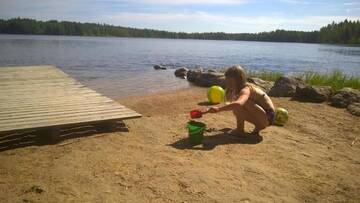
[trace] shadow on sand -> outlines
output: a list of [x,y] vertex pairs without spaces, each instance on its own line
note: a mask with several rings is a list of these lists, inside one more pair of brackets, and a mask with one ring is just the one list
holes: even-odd
[[262,142],[263,138],[261,135],[255,134],[248,134],[244,136],[238,136],[230,135],[228,134],[226,129],[223,129],[222,132],[217,134],[208,136],[204,136],[203,144],[199,145],[192,145],[190,142],[188,137],[177,141],[169,145],[177,149],[184,150],[184,149],[201,150],[211,150],[215,148],[215,147],[219,145],[236,144],[257,144],[261,142]]
[[[99,130],[91,125],[82,126],[70,127],[62,129],[61,128],[59,140],[54,143],[49,137],[49,136],[38,131],[29,131],[21,133],[5,134],[0,135],[0,152],[3,151],[19,148],[30,146],[38,146],[56,144],[62,141],[69,139],[79,138],[81,137],[92,136],[99,133],[105,133]],[[130,132],[123,122],[118,122],[115,128],[111,131],[106,132],[106,133],[117,132]]]

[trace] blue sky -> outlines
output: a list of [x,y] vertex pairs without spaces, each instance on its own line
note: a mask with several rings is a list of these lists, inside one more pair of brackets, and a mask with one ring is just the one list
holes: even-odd
[[315,30],[333,21],[337,22],[346,19],[355,20],[360,19],[360,0],[285,0],[172,0],[63,0],[0,0],[0,18],[25,17],[34,18],[40,20],[47,20],[51,19],[101,23],[142,28],[149,28],[173,31],[198,32],[227,32],[236,33],[270,31],[275,29],[302,30],[306,31]]

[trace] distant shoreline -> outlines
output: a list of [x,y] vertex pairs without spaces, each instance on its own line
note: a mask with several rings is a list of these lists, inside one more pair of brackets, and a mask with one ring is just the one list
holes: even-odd
[[221,40],[250,41],[273,42],[289,42],[312,43],[347,44],[356,44],[360,45],[360,34],[356,31],[360,29],[360,21],[349,21],[345,19],[343,22],[329,24],[316,31],[298,31],[282,30],[278,29],[270,32],[248,33],[235,33],[213,32],[195,32],[191,33],[183,32],[173,32],[161,30],[132,28],[98,23],[85,23],[65,21],[59,21],[55,20],[43,21],[19,17],[6,20],[0,19],[0,33],[5,34],[22,34],[45,35],[83,36],[128,37],[139,38],[137,37],[150,38],[183,39]]
[[326,45],[337,46],[356,47],[360,47],[360,44],[351,44],[331,43],[322,43],[316,42],[312,43],[308,42],[292,42],[272,41],[260,41],[240,40],[233,40],[213,39],[181,39],[169,38],[149,37],[131,37],[111,36],[98,36],[78,35],[61,35],[41,34],[14,34],[0,33],[0,36],[6,36],[4,35],[15,36],[41,36],[48,37],[46,36],[55,37],[72,37],[93,38],[118,38],[127,39],[125,38],[134,39],[152,39],[173,40],[186,40],[207,41],[219,41],[240,42],[249,42],[270,43],[284,43],[305,44],[313,44]]

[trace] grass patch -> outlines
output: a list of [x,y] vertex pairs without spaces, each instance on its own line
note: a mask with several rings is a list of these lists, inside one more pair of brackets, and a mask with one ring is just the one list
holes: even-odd
[[[352,76],[343,73],[340,69],[336,69],[326,73],[321,73],[314,71],[308,71],[300,73],[294,75],[303,79],[307,84],[314,85],[325,86],[329,86],[335,91],[340,89],[344,87],[349,87],[355,89],[360,90],[360,77]],[[248,70],[246,74],[250,77],[256,77],[268,81],[276,81],[280,77],[284,75],[284,73],[274,71],[270,71],[266,70],[256,71]]]
[[359,77],[351,76],[345,74],[340,70],[336,69],[327,73],[320,73],[313,71],[307,71],[304,73],[299,75],[299,77],[303,78],[307,84],[314,85],[318,85],[329,86],[334,90],[338,90],[344,87],[348,87],[360,90],[360,79]]
[[249,70],[251,71],[247,71],[247,75],[250,77],[254,77],[259,78],[263,80],[270,81],[275,81],[280,77],[284,75],[284,74],[280,72],[264,70],[258,71],[253,71]]

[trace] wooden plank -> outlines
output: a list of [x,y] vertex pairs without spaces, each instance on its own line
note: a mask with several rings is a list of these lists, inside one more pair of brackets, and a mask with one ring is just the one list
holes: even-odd
[[20,132],[25,131],[32,130],[36,130],[57,127],[62,127],[78,125],[82,125],[95,124],[101,122],[111,121],[118,120],[124,120],[141,117],[141,115],[139,114],[126,114],[128,115],[124,115],[124,117],[120,118],[117,117],[119,116],[107,116],[106,118],[102,117],[95,116],[93,117],[89,117],[86,119],[73,119],[70,121],[65,122],[61,123],[62,122],[46,123],[37,123],[30,125],[10,126],[6,128],[2,129],[1,133],[3,134]]
[[16,73],[8,73],[0,72],[0,78],[12,78],[16,81],[17,80],[22,80],[26,79],[27,80],[32,79],[36,79],[45,78],[43,79],[50,78],[56,79],[59,78],[69,78],[69,76],[64,74],[59,74],[58,72],[46,71],[42,71],[37,73],[32,72]]
[[19,72],[31,71],[32,72],[48,70],[57,71],[61,74],[64,73],[61,70],[56,68],[55,66],[51,65],[41,65],[37,66],[10,66],[0,67],[0,73],[4,73]]
[[21,85],[34,85],[38,84],[43,85],[50,85],[56,83],[59,85],[64,84],[64,85],[73,84],[81,84],[75,81],[71,80],[70,80],[67,78],[36,78],[22,79],[18,77],[15,76],[11,78],[0,78],[1,82],[0,83],[5,86],[7,85],[9,86],[13,86],[15,87]]
[[60,89],[53,89],[50,87],[46,88],[44,88],[33,90],[29,89],[25,89],[20,91],[0,91],[0,95],[4,98],[13,98],[17,96],[22,96],[23,98],[27,97],[28,98],[38,98],[36,97],[32,97],[32,95],[42,96],[43,97],[52,97],[53,95],[62,94],[66,94],[69,96],[75,95],[89,94],[101,96],[100,94],[96,92],[85,87],[77,88],[69,88],[68,90]]
[[47,80],[43,79],[23,80],[17,80],[19,81],[8,79],[10,80],[6,81],[5,80],[0,84],[5,87],[12,88],[19,88],[29,86],[39,85],[44,86],[55,86],[53,85],[59,86],[78,85],[82,84],[74,81],[63,79],[52,79],[54,80],[46,79]]
[[[73,98],[77,97],[82,96],[82,98],[87,98],[98,97],[102,97],[98,94],[93,92],[80,92],[82,91],[76,92],[65,92],[61,94],[61,93],[55,94],[57,93],[53,92],[48,93],[48,91],[44,91],[43,94],[32,94],[32,92],[27,92],[31,94],[32,95],[19,95],[15,94],[12,98],[11,96],[1,98],[0,101],[8,102],[19,101],[17,100],[21,99],[25,100],[28,99],[32,101],[42,101],[52,99],[52,97],[55,97],[59,99],[64,98]],[[79,94],[79,96],[74,96],[74,94]]]
[[[52,91],[51,89],[44,89],[44,91],[38,92],[31,91],[19,92],[13,92],[11,96],[7,96],[12,92],[10,92],[2,97],[1,99],[3,100],[8,99],[19,97],[24,98],[36,98],[39,100],[41,100],[37,98],[50,98],[53,96],[61,96],[65,94],[67,96],[71,96],[76,94],[81,95],[92,95],[99,96],[99,94],[93,91],[88,90],[84,89],[79,89],[77,92],[76,90],[72,91],[55,91],[57,90]],[[36,95],[36,97],[32,96],[35,95]]]
[[49,87],[57,89],[63,88],[68,86],[74,88],[79,87],[77,88],[86,87],[80,83],[73,82],[69,81],[59,80],[57,81],[48,81],[50,82],[45,81],[41,82],[39,81],[29,82],[25,81],[17,82],[0,82],[0,86],[4,88],[0,89],[3,90],[3,91],[8,89],[13,90],[19,90],[26,89],[35,90],[38,88],[45,87]]
[[33,66],[29,67],[0,67],[0,132],[18,131],[28,129],[37,129],[52,128],[57,126],[72,125],[83,123],[93,123],[107,121],[140,117],[141,115],[96,92],[86,87],[60,70],[52,66]]
[[130,114],[124,114],[124,116],[120,118],[118,114],[106,114],[99,116],[101,115],[95,114],[86,116],[78,117],[74,117],[67,119],[62,119],[43,121],[45,120],[34,122],[10,124],[1,129],[3,130],[1,131],[12,131],[20,129],[24,130],[48,127],[71,125],[83,123],[83,124],[92,122],[96,121],[98,122],[102,121],[101,122],[109,120],[116,120],[141,117],[141,115],[133,113],[128,113]]
[[110,105],[97,106],[93,105],[94,106],[75,108],[64,108],[49,110],[34,111],[18,112],[9,112],[5,113],[1,112],[0,115],[0,121],[3,120],[9,120],[15,118],[36,117],[43,117],[57,115],[66,115],[75,113],[80,112],[101,112],[105,110],[117,110],[122,111],[124,110],[129,111],[127,108],[123,107],[119,107],[115,105],[110,106]]
[[[31,103],[28,101],[20,101],[12,103],[1,105],[0,104],[0,109],[5,108],[27,107],[49,106],[63,104],[72,104],[77,103],[79,104],[88,102],[90,100],[85,97],[82,98],[78,97],[80,98],[75,97],[77,98],[72,98],[68,100],[64,99],[66,100],[58,99],[60,100],[42,101],[31,101]],[[103,102],[111,102],[112,100],[108,98],[97,97],[93,97],[92,99],[91,97],[91,101]]]
[[49,92],[50,93],[54,92],[55,93],[76,93],[87,92],[98,93],[83,86],[84,87],[78,86],[80,87],[69,87],[67,88],[69,89],[63,89],[67,87],[61,87],[63,88],[56,87],[57,88],[49,87],[46,88],[42,87],[43,88],[32,87],[35,89],[29,88],[25,88],[13,89],[9,88],[1,90],[0,91],[0,95],[4,96],[5,97],[10,97],[14,95],[19,94],[23,95],[25,93],[31,92],[31,94],[41,94],[45,91]]
[[44,110],[49,110],[65,108],[78,108],[91,106],[96,105],[103,105],[107,104],[110,105],[115,104],[118,106],[122,106],[115,102],[110,100],[105,102],[101,101],[96,101],[92,100],[90,101],[85,101],[81,103],[74,103],[74,102],[55,104],[49,105],[48,103],[44,105],[32,105],[30,104],[26,106],[22,106],[4,107],[0,107],[0,114],[10,112],[26,112]]
[[30,129],[44,127],[49,127],[63,125],[71,124],[86,123],[96,121],[101,121],[117,119],[123,119],[139,117],[141,116],[140,114],[129,112],[131,113],[123,113],[121,117],[119,114],[115,112],[106,112],[108,113],[103,113],[100,115],[97,113],[82,115],[82,116],[62,118],[57,118],[37,120],[23,122],[9,123],[8,124],[1,127],[2,131],[11,131],[19,129]]
[[67,74],[53,66],[30,66],[26,67],[0,67],[1,68],[0,73],[0,75],[5,76],[22,76],[26,77],[30,76],[34,78],[44,75],[48,75],[54,77],[52,78],[59,77],[69,77]]
[[10,116],[6,118],[0,118],[0,128],[2,127],[1,126],[8,123],[12,123],[16,122],[16,123],[32,121],[37,120],[35,121],[44,120],[50,120],[54,118],[58,119],[59,118],[66,118],[69,116],[81,116],[91,114],[102,114],[110,112],[119,114],[119,116],[124,113],[128,113],[131,111],[129,110],[124,108],[120,108],[106,107],[104,108],[95,110],[93,109],[79,110],[73,111],[75,110],[69,111],[71,110],[65,111],[65,110],[58,112],[48,112],[37,114],[36,113],[20,115],[20,114],[12,116]]
[[34,109],[26,110],[28,109],[21,110],[17,110],[1,111],[0,114],[0,120],[2,119],[6,119],[20,116],[25,115],[30,115],[39,116],[39,114],[41,114],[40,116],[47,114],[54,113],[62,113],[64,114],[68,112],[87,111],[85,110],[93,111],[97,111],[105,109],[127,109],[127,108],[123,106],[119,106],[115,104],[110,105],[108,104],[100,104],[96,105],[69,106],[54,108],[44,108]]
[[0,100],[0,102],[4,101],[8,103],[10,105],[3,106],[2,104],[0,107],[6,107],[14,105],[18,105],[27,104],[34,106],[36,105],[40,105],[45,104],[43,105],[50,104],[48,105],[55,104],[64,103],[81,102],[85,102],[90,99],[96,101],[101,101],[105,102],[108,101],[112,101],[109,99],[103,98],[99,96],[95,96],[91,97],[89,96],[83,95],[83,97],[72,97],[68,100],[66,96],[59,97],[55,97],[59,100],[45,100],[47,99],[40,100],[28,98],[20,101],[21,98],[18,99],[20,100]]

